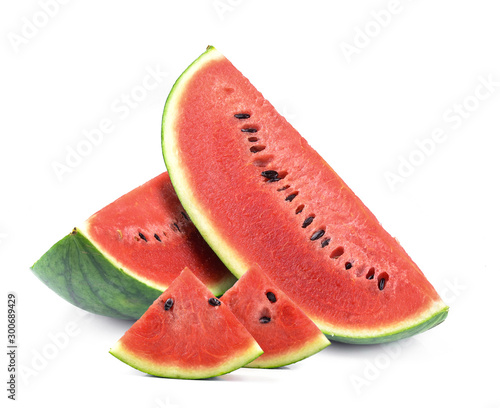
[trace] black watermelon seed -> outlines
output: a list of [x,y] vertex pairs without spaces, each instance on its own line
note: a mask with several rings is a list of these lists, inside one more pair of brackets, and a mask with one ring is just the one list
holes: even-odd
[[314,217],[310,216],[312,217],[307,217],[304,221],[302,225],[302,228],[306,228],[308,226],[313,222],[314,218]]
[[379,280],[378,286],[379,290],[383,290],[385,286],[385,278],[383,278]]
[[154,238],[160,242],[161,242],[161,240],[159,236],[155,233],[154,236]]
[[277,182],[281,180],[279,177],[278,177],[271,179],[267,180],[267,182],[271,183],[273,182]]
[[329,238],[327,238],[325,239],[321,242],[321,247],[323,248],[327,246],[327,244],[328,246],[331,239]]
[[351,267],[352,269],[352,264],[350,262],[346,262],[345,267],[346,270],[350,269]]
[[250,118],[251,115],[250,114],[242,113],[237,113],[239,114],[235,114],[234,117],[238,119],[246,119]]
[[141,239],[143,239],[146,243],[147,241],[147,240],[145,236],[140,232],[138,233],[140,234],[138,234]]
[[314,241],[320,238],[324,235],[325,231],[323,230],[318,230],[311,236],[310,240]]
[[368,281],[369,280],[372,280],[374,277],[374,275],[371,275],[367,276]]
[[180,233],[181,231],[177,223],[173,223],[173,224]]
[[272,292],[268,292],[267,291],[266,296],[271,303],[273,303],[277,301],[275,294]]
[[187,220],[189,221],[189,218],[185,212],[181,212],[182,216]]
[[259,130],[255,128],[242,128],[241,131],[247,133],[255,133]]
[[273,170],[266,170],[261,173],[262,176],[268,179],[276,179],[278,176],[278,172]]
[[220,306],[221,304],[220,300],[216,298],[211,297],[208,301],[210,305],[215,306]]
[[289,201],[289,202],[293,201],[293,199],[299,194],[297,193],[293,193],[289,195],[285,198],[285,201]]
[[165,303],[164,308],[166,311],[170,309],[173,305],[174,302],[173,299],[169,298]]
[[263,316],[259,319],[260,323],[261,323],[265,324],[270,322],[271,320],[271,318],[267,316]]

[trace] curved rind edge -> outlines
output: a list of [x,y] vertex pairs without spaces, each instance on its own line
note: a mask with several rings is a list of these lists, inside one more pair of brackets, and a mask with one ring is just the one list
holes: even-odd
[[247,349],[246,352],[234,357],[229,361],[216,367],[212,367],[204,369],[189,369],[178,366],[157,365],[150,361],[147,361],[136,356],[118,341],[109,351],[110,354],[126,364],[144,373],[160,377],[184,379],[201,379],[214,377],[229,373],[248,364],[264,353],[257,342],[253,341],[252,346]]
[[[184,208],[200,233],[225,265],[237,278],[241,277],[250,266],[237,252],[226,243],[209,222],[205,220],[200,207],[191,189],[187,178],[180,170],[181,166],[178,160],[178,151],[171,129],[177,114],[175,105],[176,101],[181,99],[183,93],[179,91],[181,85],[189,80],[205,63],[218,58],[225,58],[213,47],[209,46],[205,52],[188,66],[188,67],[179,77],[172,88],[165,104],[162,120],[162,150],[165,163],[175,190]],[[414,324],[410,323],[406,326],[399,325],[397,329],[391,328],[368,334],[349,335],[345,333],[336,332],[313,316],[309,316],[326,336],[330,340],[347,343],[360,344],[375,344],[399,340],[425,331],[444,321],[448,313],[448,307],[441,300],[438,312],[433,311],[431,317],[424,317],[429,313],[429,309],[435,309],[437,305],[433,304],[419,315],[424,318],[417,317],[413,319]],[[172,139],[166,143],[167,137]]]
[[134,320],[140,317],[162,292],[145,284],[130,276],[121,269],[117,267],[100,251],[93,244],[80,230],[75,228],[72,233],[66,236],[51,247],[31,268],[33,272],[43,283],[68,302],[89,312],[116,318]]
[[321,333],[309,342],[308,342],[298,349],[287,353],[272,359],[259,361],[258,358],[245,366],[249,368],[277,368],[296,363],[309,357],[319,352],[332,344],[324,334]]
[[449,307],[445,305],[442,309],[419,323],[402,329],[370,337],[360,337],[341,335],[337,335],[332,332],[324,332],[327,337],[331,340],[339,342],[355,344],[377,344],[395,341],[407,338],[426,331],[438,325],[444,321],[448,314]]
[[171,138],[173,132],[168,129],[175,122],[177,114],[175,104],[182,97],[181,86],[190,79],[191,76],[195,74],[197,70],[209,61],[226,58],[212,46],[208,46],[206,51],[190,64],[178,78],[174,84],[167,98],[163,113],[161,135],[162,150],[163,156],[172,184],[183,207],[188,213],[191,219],[202,236],[219,258],[232,273],[239,279],[250,266],[250,265],[241,260],[237,252],[230,248],[226,243],[208,223],[204,222],[199,208],[196,204],[196,200],[190,188],[188,180],[182,172],[177,171],[181,166],[177,161],[178,155],[175,140],[171,139],[166,143],[167,138]]

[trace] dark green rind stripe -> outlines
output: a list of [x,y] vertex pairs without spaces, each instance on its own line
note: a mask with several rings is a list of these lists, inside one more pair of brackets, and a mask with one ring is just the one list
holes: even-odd
[[400,340],[423,332],[430,329],[435,326],[436,326],[445,320],[448,314],[448,307],[446,307],[440,311],[421,323],[403,330],[391,333],[383,336],[363,338],[361,337],[356,337],[338,336],[326,333],[324,334],[331,340],[345,343],[358,344],[377,344],[390,342]]
[[63,298],[74,305],[90,312],[107,316],[124,319],[138,319],[162,292],[145,284],[125,273],[122,269],[118,268],[97,249],[79,230],[75,229],[72,233],[62,239],[50,248],[31,268],[34,274],[51,289]]

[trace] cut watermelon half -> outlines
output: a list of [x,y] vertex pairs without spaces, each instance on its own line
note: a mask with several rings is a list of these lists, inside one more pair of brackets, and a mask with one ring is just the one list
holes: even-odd
[[143,372],[161,377],[195,379],[213,377],[227,373],[245,365],[262,354],[262,350],[255,340],[224,303],[217,299],[187,267],[182,272],[167,289],[132,326],[111,349],[110,353],[127,364]]
[[235,279],[206,243],[198,232],[179,202],[167,173],[165,172],[116,200],[93,215],[80,228],[76,228],[67,236],[58,242],[32,266],[33,272],[49,287],[69,302],[81,308],[94,313],[126,319],[138,319],[157,297],[166,289],[184,267],[190,266],[202,281],[218,296],[234,283]]
[[421,271],[396,240],[386,232],[371,212],[323,159],[226,58],[213,47],[209,47],[176,81],[167,99],[163,115],[162,138],[163,154],[175,189],[186,210],[205,239],[232,272],[239,278],[254,263],[259,264],[276,284],[333,340],[356,343],[376,343],[400,339],[429,329],[445,319],[448,309]]
[[263,349],[265,353],[250,363],[246,367],[265,368],[273,368],[288,365],[304,359],[320,351],[331,344],[319,329],[287,295],[277,287],[258,265],[253,265],[221,298]]

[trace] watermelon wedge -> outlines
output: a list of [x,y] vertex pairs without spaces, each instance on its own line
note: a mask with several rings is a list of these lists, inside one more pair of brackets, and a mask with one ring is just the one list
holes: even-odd
[[210,46],[176,81],[165,104],[162,128],[163,155],[175,189],[184,207],[205,239],[235,276],[240,277],[256,262],[282,290],[333,340],[356,343],[380,343],[407,337],[431,328],[446,319],[448,309],[422,272],[400,245],[380,224],[372,213],[324,160],[225,57],[214,48]]
[[138,319],[151,304],[170,284],[185,266],[193,268],[198,276],[215,294],[220,295],[234,283],[235,279],[202,238],[180,204],[167,173],[165,172],[116,200],[93,215],[79,228],[75,228],[71,233],[58,242],[32,266],[33,272],[49,287],[69,302],[85,310],[103,315],[125,319]]
[[265,368],[273,368],[288,365],[306,358],[320,351],[330,345],[330,341],[326,338],[318,328],[293,301],[271,281],[258,265],[254,265],[220,298],[230,309],[255,339],[265,353],[250,363],[246,367]]
[[193,379],[213,377],[227,373],[247,364],[262,354],[262,350],[250,334],[232,313],[228,307],[214,296],[189,269],[185,268],[169,287],[132,326],[111,349],[110,353],[127,364],[146,373],[162,377]]

